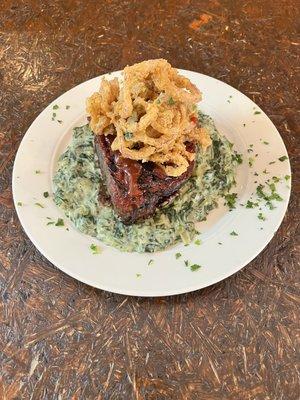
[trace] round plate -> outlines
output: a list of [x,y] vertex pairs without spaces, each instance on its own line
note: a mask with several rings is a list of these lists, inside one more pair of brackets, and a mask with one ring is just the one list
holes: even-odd
[[[219,131],[234,143],[236,150],[243,155],[244,162],[239,166],[237,176],[237,185],[232,191],[238,194],[236,208],[229,212],[221,200],[219,207],[211,212],[206,221],[200,224],[200,245],[192,244],[188,246],[180,244],[164,251],[151,254],[123,253],[77,231],[54,203],[52,197],[52,178],[58,157],[65,149],[71,138],[72,128],[86,122],[85,113],[85,99],[99,88],[100,76],[77,86],[60,96],[39,115],[27,131],[20,145],[15,161],[13,173],[13,195],[16,209],[23,228],[33,243],[46,258],[65,273],[83,282],[95,287],[116,293],[139,296],[165,296],[193,291],[215,283],[235,273],[257,256],[273,237],[285,214],[290,194],[290,166],[285,146],[276,128],[259,107],[239,91],[228,85],[211,77],[181,69],[180,72],[196,84],[203,94],[203,100],[199,105],[201,110],[213,118]],[[273,202],[276,207],[271,211],[263,200],[258,207],[250,208],[244,207],[254,192],[253,202],[255,202],[257,185],[273,182],[273,177],[277,177],[281,179],[276,184],[276,189],[283,200]],[[92,243],[101,246],[102,253],[94,255],[90,248]],[[186,266],[184,261],[202,266],[194,272]],[[48,222],[57,221],[58,218],[64,218],[65,226],[58,226]],[[120,71],[107,75],[108,78],[120,76]],[[43,192],[49,192],[49,197],[44,197]],[[176,258],[175,253],[181,253],[181,257]]]

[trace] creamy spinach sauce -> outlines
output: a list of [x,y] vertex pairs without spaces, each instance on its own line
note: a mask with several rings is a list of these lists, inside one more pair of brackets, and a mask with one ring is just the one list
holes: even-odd
[[77,229],[86,234],[96,237],[106,244],[127,252],[152,252],[164,249],[180,241],[189,244],[197,232],[195,228],[195,222],[204,220],[209,212],[217,206],[218,199],[229,191],[230,187],[235,183],[236,153],[232,148],[232,144],[223,136],[219,134],[211,118],[199,112],[200,123],[208,130],[212,140],[212,145],[207,151],[198,151],[196,166],[193,176],[184,184],[171,204],[163,206],[150,218],[142,222],[127,226],[123,224],[114,211],[112,207],[101,205],[98,200],[99,189],[103,185],[94,148],[94,136],[88,125],[74,128],[73,139],[67,150],[59,159],[57,171],[54,177],[54,201],[61,208]]

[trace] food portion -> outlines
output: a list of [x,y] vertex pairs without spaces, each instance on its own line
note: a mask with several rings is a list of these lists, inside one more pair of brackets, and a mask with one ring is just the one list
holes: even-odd
[[164,59],[146,61],[124,68],[122,79],[102,80],[100,90],[87,99],[87,109],[89,124],[74,129],[72,144],[61,157],[54,180],[56,204],[61,207],[79,230],[123,251],[151,252],[163,249],[181,240],[186,244],[190,242],[196,233],[195,223],[204,219],[209,211],[216,206],[219,197],[226,194],[235,181],[234,174],[236,163],[232,145],[218,133],[212,120],[199,111],[196,104],[202,97],[197,87],[184,77]]
[[[235,171],[237,163],[237,158],[230,142],[217,131],[211,118],[199,113],[199,122],[207,131],[212,141],[212,145],[204,152],[202,148],[197,154],[193,174],[182,186],[172,202],[163,204],[158,208],[152,216],[141,222],[128,225],[124,224],[107,199],[107,189],[101,176],[98,159],[95,155],[94,144],[94,135],[88,125],[75,128],[72,142],[59,161],[57,170],[54,180],[54,199],[56,203],[72,221],[77,229],[86,234],[97,237],[101,241],[122,251],[131,252],[152,252],[162,250],[181,241],[187,244],[192,241],[197,232],[195,222],[204,220],[209,212],[218,205],[218,200],[227,193],[235,182]],[[99,191],[102,198],[99,203]]]
[[188,79],[180,75],[165,59],[145,61],[125,68],[123,74],[123,81],[121,85],[116,78],[110,81],[103,78],[99,91],[93,94],[87,101],[87,111],[90,116],[90,126],[93,132],[98,135],[112,136],[111,149],[120,152],[122,157],[143,162],[151,161],[157,165],[169,176],[179,176],[189,169],[190,162],[195,159],[196,147],[193,152],[188,146],[189,143],[199,144],[205,149],[212,143],[206,131],[197,124],[197,111],[196,104],[201,98],[201,93]]
[[151,216],[160,205],[172,199],[177,191],[192,174],[195,164],[196,154],[200,146],[204,151],[211,145],[211,140],[206,130],[199,124],[196,103],[201,97],[200,91],[186,78],[182,76],[164,59],[146,61],[124,68],[123,80],[120,84],[118,79],[102,80],[100,89],[87,100],[87,109],[90,119],[90,126],[95,135],[95,146],[99,160],[101,170],[111,202],[116,212],[124,223],[132,223]]

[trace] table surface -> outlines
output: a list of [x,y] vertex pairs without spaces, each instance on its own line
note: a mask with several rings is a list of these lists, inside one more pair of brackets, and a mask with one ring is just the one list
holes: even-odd
[[[297,285],[299,261],[299,152],[299,114],[297,110],[297,73],[299,69],[299,42],[297,38],[297,1],[268,0],[236,1],[229,0],[191,1],[117,1],[44,0],[16,1],[2,0],[0,15],[0,362],[0,399],[196,399],[287,400],[299,398],[299,377],[297,367],[296,329],[298,325],[299,289]],[[248,95],[269,115],[283,137],[293,164],[293,192],[287,214],[279,230],[265,250],[243,270],[223,282],[194,293],[167,298],[147,299],[126,297],[97,290],[75,281],[52,266],[33,246],[22,230],[13,205],[11,187],[13,160],[20,141],[31,123],[49,102],[75,85],[93,77],[145,59],[162,57],[168,59],[173,66],[200,72],[221,79]]]

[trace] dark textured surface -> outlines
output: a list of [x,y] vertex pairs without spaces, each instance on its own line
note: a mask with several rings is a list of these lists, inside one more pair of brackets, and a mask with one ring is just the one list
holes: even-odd
[[[296,329],[299,325],[299,273],[299,125],[297,75],[299,71],[299,41],[297,34],[297,0],[207,1],[75,1],[1,0],[0,11],[0,288],[0,399],[188,399],[295,400],[299,398],[299,383]],[[102,292],[79,283],[60,272],[39,254],[22,231],[12,204],[11,177],[14,156],[20,141],[29,125],[45,106],[57,96],[78,83],[102,73],[123,68],[125,64],[156,57],[165,57],[175,66],[201,72],[223,80],[247,94],[265,110],[280,131],[290,154],[293,167],[293,192],[287,214],[278,232],[264,251],[246,268],[224,282],[195,293],[164,299],[138,299]]]

